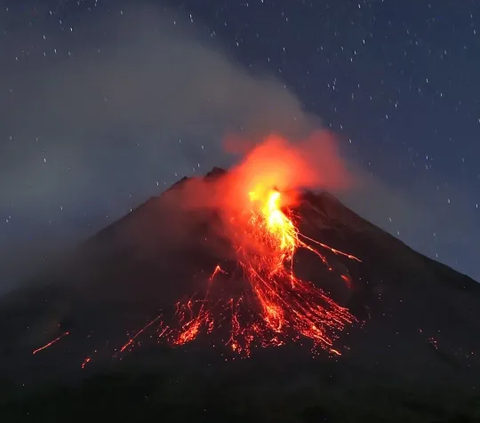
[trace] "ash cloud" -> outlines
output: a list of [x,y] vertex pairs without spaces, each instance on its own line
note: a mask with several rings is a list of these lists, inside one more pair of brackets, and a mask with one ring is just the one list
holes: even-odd
[[[184,175],[204,174],[214,166],[229,167],[237,158],[225,151],[223,140],[227,134],[240,134],[241,139],[258,140],[273,132],[283,135],[294,143],[322,126],[319,118],[305,113],[298,98],[279,80],[267,74],[255,73],[236,62],[222,46],[214,44],[207,33],[157,7],[127,7],[84,20],[71,30],[50,26],[42,28],[42,21],[31,27],[27,19],[6,14],[2,25],[9,33],[0,42],[2,89],[0,97],[0,292],[9,289],[28,274],[35,273],[46,259],[75,244],[126,213],[150,196],[158,194]],[[342,199],[375,223],[381,223],[382,206],[374,209],[372,199],[379,198],[382,205],[397,202],[403,210],[414,210],[418,199],[397,194],[382,182],[361,177],[363,171],[351,170],[353,183],[358,179],[366,181],[363,191],[342,191]],[[411,215],[402,221],[413,231],[425,224]],[[347,168],[350,163],[340,158]],[[429,222],[437,218],[431,213]]]
[[125,7],[122,14],[119,7],[116,11],[78,24],[71,33],[41,27],[41,21],[33,30],[25,19],[8,16],[9,37],[1,42],[2,63],[9,63],[0,72],[4,87],[0,105],[0,213],[3,221],[0,241],[2,289],[36,269],[46,256],[84,238],[127,212],[150,196],[158,194],[182,176],[206,172],[213,166],[228,166],[234,159],[223,152],[222,138],[228,131],[259,138],[273,129],[292,138],[302,135],[318,124],[317,119],[303,113],[300,102],[280,81],[267,75],[254,74],[239,64],[219,45],[215,45],[200,28],[195,31],[179,18],[150,7]]

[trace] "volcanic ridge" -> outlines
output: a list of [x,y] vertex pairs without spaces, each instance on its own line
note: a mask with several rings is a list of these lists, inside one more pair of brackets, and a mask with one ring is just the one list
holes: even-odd
[[[351,211],[329,193],[304,190],[290,193],[265,184],[254,184],[244,205],[237,190],[229,183],[229,173],[216,167],[203,178],[184,178],[158,197],[154,197],[83,244],[63,264],[36,277],[28,285],[4,298],[0,310],[3,339],[1,350],[4,380],[18,380],[33,386],[36,381],[75,380],[117,368],[154,370],[180,368],[202,373],[207,365],[214,374],[236,370],[257,375],[290,365],[289,378],[315,374],[322,363],[338,363],[335,372],[345,386],[359,386],[369,378],[388,380],[393,384],[406,383],[474,390],[480,378],[480,341],[476,334],[480,329],[480,286],[474,280],[422,255]],[[227,368],[223,361],[251,364]],[[228,202],[236,207],[226,207],[222,200],[234,190]]]

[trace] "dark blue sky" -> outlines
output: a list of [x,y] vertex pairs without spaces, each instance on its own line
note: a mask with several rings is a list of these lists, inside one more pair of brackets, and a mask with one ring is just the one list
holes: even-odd
[[[357,212],[424,253],[480,280],[477,245],[480,234],[480,83],[480,4],[476,1],[337,1],[256,0],[243,2],[231,0],[150,1],[122,2],[110,0],[2,1],[0,10],[0,218],[0,250],[6,261],[2,274],[9,285],[24,261],[20,252],[26,248],[35,262],[61,247],[71,245],[119,216],[185,174],[207,171],[210,166],[225,164],[219,141],[225,132],[246,125],[257,115],[272,113],[267,130],[295,114],[315,115],[339,135],[343,157],[373,181],[368,190],[338,195]],[[261,82],[274,77],[275,83]]]

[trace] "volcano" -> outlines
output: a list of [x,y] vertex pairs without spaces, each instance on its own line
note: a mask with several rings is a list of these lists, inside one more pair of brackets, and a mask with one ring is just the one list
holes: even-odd
[[[205,204],[211,204],[202,187],[227,179],[229,173],[217,167],[203,178],[183,178],[160,196],[151,199],[88,240],[65,261],[30,281],[25,287],[3,297],[0,310],[3,408],[6,416],[64,419],[70,413],[89,415],[94,408],[106,418],[126,417],[148,421],[153,417],[177,421],[222,419],[268,421],[479,421],[480,344],[480,286],[476,281],[416,252],[397,239],[354,213],[328,192],[303,191],[295,193],[295,200],[288,208],[276,203],[280,192],[271,186],[255,214],[230,233],[225,228],[223,210],[200,206],[190,199],[195,192]],[[264,232],[245,233],[245,224],[262,225]],[[276,250],[272,255],[261,246],[274,242]],[[228,215],[228,221],[236,223],[241,217]],[[259,193],[249,193],[254,205]],[[233,240],[242,237],[239,249]]]

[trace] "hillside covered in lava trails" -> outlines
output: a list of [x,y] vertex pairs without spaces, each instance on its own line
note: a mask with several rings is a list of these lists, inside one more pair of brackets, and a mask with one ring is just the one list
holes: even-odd
[[203,178],[184,178],[161,195],[151,199],[80,246],[67,260],[35,278],[25,287],[2,298],[0,311],[2,400],[5,416],[64,418],[73,412],[77,417],[95,409],[106,418],[129,417],[138,421],[155,417],[178,421],[222,419],[264,421],[479,421],[480,391],[480,286],[470,278],[425,257],[351,211],[329,193],[304,190],[285,190],[268,181],[247,179],[247,175],[216,168]]

